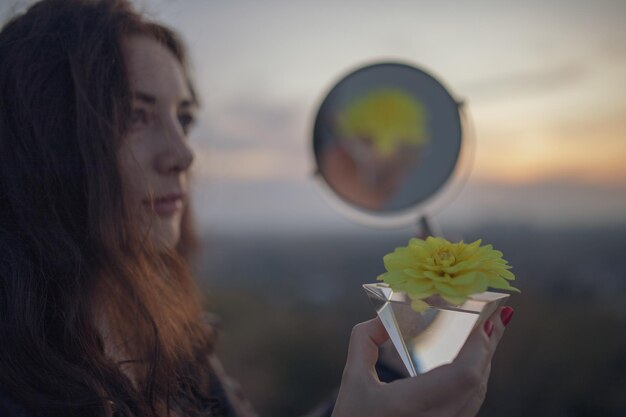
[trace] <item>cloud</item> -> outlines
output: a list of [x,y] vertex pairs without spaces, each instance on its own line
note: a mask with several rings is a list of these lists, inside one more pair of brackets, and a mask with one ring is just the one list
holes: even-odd
[[216,149],[207,147],[196,149],[196,156],[193,168],[193,175],[200,181],[231,180],[256,183],[266,181],[277,181],[281,180],[292,181],[302,180],[308,177],[313,171],[313,161],[312,157],[303,152],[292,152],[288,150],[258,146],[242,149]]
[[540,181],[524,184],[511,184],[494,181],[490,182],[482,181],[470,183],[461,193],[441,214],[442,221],[458,224],[488,224],[492,223],[531,224],[541,227],[555,227],[579,225],[599,225],[626,224],[626,185],[612,185],[575,182],[570,179],[556,179],[549,181]]
[[[445,208],[437,213],[430,213],[443,227],[464,227],[486,225],[532,225],[538,227],[562,227],[626,225],[626,185],[616,186],[582,183],[564,179],[523,184],[511,184],[495,181],[470,181],[457,197],[449,201]],[[277,232],[311,232],[317,230],[340,230],[353,231],[363,227],[354,225],[331,207],[311,176],[299,178],[272,180],[247,181],[230,178],[220,178],[209,182],[195,181],[194,200],[200,223],[205,227],[227,233],[239,231],[251,232],[271,230]]]
[[227,103],[208,109],[202,116],[203,124],[194,135],[204,144],[210,143],[213,147],[223,149],[240,149],[255,146],[278,147],[291,149],[302,148],[311,139],[307,127],[312,124],[307,118],[308,114],[304,105],[294,100],[263,98],[256,98],[252,95],[242,97],[231,99]]
[[480,80],[461,86],[460,91],[464,91],[466,96],[470,97],[474,100],[479,100],[499,98],[510,98],[521,95],[530,95],[558,90],[576,85],[587,78],[591,72],[590,66],[582,62],[570,62],[554,67],[516,73],[506,74],[489,79]]

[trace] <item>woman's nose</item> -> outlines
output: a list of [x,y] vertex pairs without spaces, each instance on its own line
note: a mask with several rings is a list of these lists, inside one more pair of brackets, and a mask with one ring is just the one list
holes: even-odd
[[168,127],[163,126],[164,145],[156,162],[158,171],[165,174],[172,173],[180,173],[188,170],[192,163],[194,158],[194,153],[190,146],[185,133],[176,119],[176,122],[171,122]]

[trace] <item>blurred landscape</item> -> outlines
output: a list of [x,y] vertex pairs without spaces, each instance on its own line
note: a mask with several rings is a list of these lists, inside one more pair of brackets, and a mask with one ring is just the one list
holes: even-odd
[[[447,239],[471,241],[480,238],[502,250],[514,268],[521,293],[510,298],[516,313],[495,356],[488,396],[479,417],[626,417],[626,24],[626,1],[620,0],[549,2],[538,0],[522,1],[424,2],[355,0],[310,2],[264,1],[130,0],[144,12],[178,30],[189,45],[193,74],[202,105],[190,141],[195,149],[193,202],[205,246],[196,274],[207,295],[207,307],[222,317],[224,331],[219,348],[220,356],[263,417],[300,416],[330,397],[340,382],[351,326],[375,314],[360,286],[383,272],[382,256],[405,243],[415,231],[375,231],[348,224],[322,200],[311,176],[316,170],[311,146],[312,124],[320,102],[335,82],[357,67],[379,61],[405,61],[435,74],[470,111],[476,143],[468,148],[473,160],[471,176],[455,178],[464,188],[434,213]],[[4,22],[35,0],[1,0],[0,21]]]
[[[351,328],[356,323],[371,318],[374,313],[360,285],[372,281],[383,271],[382,256],[397,246],[404,245],[411,236],[411,231],[389,232],[363,229],[349,233],[313,230],[300,234],[212,234],[205,237],[206,248],[197,272],[206,291],[210,308],[221,316],[225,330],[218,350],[229,372],[238,380],[261,415],[281,417],[303,415],[321,401],[327,400],[339,384]],[[516,312],[494,359],[487,399],[479,416],[483,417],[558,416],[623,416],[626,409],[626,308],[623,303],[626,298],[626,226],[547,228],[508,225],[443,231],[448,238],[469,241],[481,238],[503,252],[514,268],[522,294],[514,294],[509,302]]]

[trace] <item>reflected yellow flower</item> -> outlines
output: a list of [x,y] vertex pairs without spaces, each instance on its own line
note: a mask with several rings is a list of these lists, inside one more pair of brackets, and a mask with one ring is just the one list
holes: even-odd
[[502,257],[502,252],[493,249],[492,245],[481,246],[481,239],[469,244],[461,242],[452,243],[442,238],[429,237],[425,240],[415,238],[411,239],[406,247],[396,248],[394,252],[384,256],[383,260],[387,272],[380,275],[377,279],[384,281],[395,291],[406,293],[412,299],[412,307],[417,311],[424,311],[428,306],[424,299],[433,295],[439,295],[450,304],[459,305],[465,302],[470,295],[483,292],[490,288],[520,292],[508,283],[516,278],[510,271],[511,267]]
[[402,90],[387,88],[373,91],[351,102],[339,115],[339,127],[341,135],[348,139],[357,139],[370,141],[377,152],[385,156],[390,155],[401,144],[407,144],[417,146],[422,146],[427,142],[426,123],[426,117],[423,104]]

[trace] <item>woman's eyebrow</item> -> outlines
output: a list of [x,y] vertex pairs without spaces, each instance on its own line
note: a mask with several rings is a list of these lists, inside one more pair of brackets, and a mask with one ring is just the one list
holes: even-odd
[[139,91],[134,91],[133,96],[134,94],[134,98],[138,100],[152,105],[156,104],[156,97],[150,94]]
[[[147,104],[155,105],[157,101],[157,97],[151,94],[140,91],[134,91],[133,94],[134,98]],[[185,98],[180,100],[179,105],[183,109],[196,107],[196,104],[194,100],[190,98]]]

